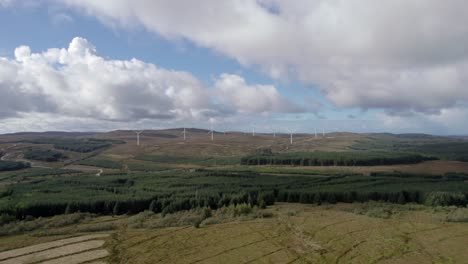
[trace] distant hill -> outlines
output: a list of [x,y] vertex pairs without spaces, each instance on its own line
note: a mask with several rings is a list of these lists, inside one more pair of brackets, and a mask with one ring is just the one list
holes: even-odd
[[0,142],[6,142],[22,140],[27,140],[41,138],[66,138],[87,137],[94,136],[99,134],[101,133],[95,132],[71,132],[53,131],[49,131],[47,132],[26,132],[12,133],[0,135]]

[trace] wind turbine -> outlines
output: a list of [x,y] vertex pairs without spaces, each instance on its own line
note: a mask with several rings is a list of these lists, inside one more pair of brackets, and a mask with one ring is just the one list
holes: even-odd
[[317,138],[317,130],[318,129],[314,128],[315,134],[315,138]]
[[325,132],[324,127],[322,133],[323,137],[325,137]]
[[144,131],[134,131],[135,134],[136,132],[137,138],[137,146],[141,145],[140,144],[140,134]]
[[293,142],[293,134],[295,131],[288,129],[287,130],[290,135],[290,143],[292,146]]
[[209,132],[207,133],[210,134],[211,132],[211,141],[215,140],[214,139],[214,134],[213,125],[211,122],[211,127]]
[[184,126],[183,130],[182,135],[183,133],[184,142],[186,139],[186,129]]
[[252,136],[255,136],[255,127],[252,127]]

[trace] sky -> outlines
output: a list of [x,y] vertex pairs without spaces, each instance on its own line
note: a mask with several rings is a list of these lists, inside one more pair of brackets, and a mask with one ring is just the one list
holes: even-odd
[[0,0],[0,133],[31,131],[104,131],[119,129],[154,129],[180,127],[214,128],[218,130],[228,130],[278,132],[290,130],[307,133],[316,130],[330,132],[378,132],[468,135],[468,26],[468,2],[456,0],[289,0],[207,0],[193,1],[171,0]]

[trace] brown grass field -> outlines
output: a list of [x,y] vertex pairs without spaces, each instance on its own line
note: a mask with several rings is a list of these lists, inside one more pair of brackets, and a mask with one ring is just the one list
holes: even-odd
[[288,204],[276,206],[271,209],[276,217],[244,222],[235,222],[205,226],[198,229],[191,227],[182,227],[151,230],[121,230],[117,235],[119,242],[117,249],[119,256],[116,260],[127,263],[465,263],[468,258],[466,247],[468,240],[468,224],[436,222],[431,214],[423,211],[407,212],[395,218],[389,219],[376,218],[344,211],[350,205],[340,205],[328,207],[320,207]]
[[[79,154],[68,151],[64,153],[70,158],[63,162],[47,162],[33,161],[34,166],[44,166],[56,168],[63,168],[64,163],[97,154],[96,158],[116,161],[123,163],[125,169],[130,164],[140,164],[157,167],[173,167],[197,168],[202,166],[194,164],[160,164],[153,162],[147,162],[133,159],[140,154],[144,154],[180,157],[239,157],[250,154],[260,148],[270,148],[275,152],[326,151],[348,151],[354,143],[365,138],[366,134],[340,133],[329,133],[324,137],[319,135],[316,139],[313,135],[300,134],[295,135],[293,145],[289,145],[289,136],[280,133],[275,137],[270,134],[257,134],[253,136],[249,133],[229,132],[225,134],[221,133],[216,133],[212,142],[210,136],[203,130],[191,132],[187,132],[187,141],[182,140],[181,129],[171,130],[150,130],[143,132],[140,139],[141,145],[137,147],[135,135],[132,131],[115,131],[98,135],[94,137],[122,140],[127,144],[120,144],[98,153]],[[413,165],[375,166],[357,167],[310,167],[290,168],[295,169],[317,171],[349,171],[367,174],[380,171],[396,171],[414,173],[441,174],[449,172],[468,172],[468,163],[452,161],[431,161]],[[0,136],[0,151],[2,148],[8,155],[8,160],[22,160],[21,152],[29,147],[49,149],[52,145],[1,143],[5,139],[13,140],[11,136]],[[98,172],[97,168],[73,164],[65,166],[64,168],[81,170],[85,172]],[[35,137],[27,136],[17,136],[16,139],[29,139]],[[113,172],[113,170],[105,168],[104,172]]]
[[103,258],[108,256],[108,252],[104,249],[99,249],[104,245],[105,241],[103,240],[94,240],[109,237],[105,234],[97,234],[95,235],[87,235],[52,241],[16,249],[5,251],[0,253],[0,263],[9,264],[26,263],[81,263]]
[[[37,236],[34,232],[24,235],[6,237],[0,241],[0,248],[11,250],[0,252],[0,263],[35,263],[40,260],[47,260],[40,263],[87,263],[95,260],[101,263],[304,263],[467,263],[468,225],[464,223],[446,222],[444,212],[418,205],[393,205],[387,209],[394,212],[390,215],[382,215],[378,205],[356,204],[343,204],[319,206],[295,204],[278,204],[262,211],[268,218],[234,218],[226,222],[217,223],[208,221],[199,228],[189,225],[155,228],[142,228],[132,227],[132,217],[122,217],[113,219],[108,217],[93,218],[92,223],[115,221],[120,226],[107,236],[102,234],[81,236],[75,233],[76,227],[69,227],[62,236],[75,236],[57,241],[57,236]],[[31,245],[23,248],[17,248],[20,242]],[[78,225],[91,224],[87,222]]]

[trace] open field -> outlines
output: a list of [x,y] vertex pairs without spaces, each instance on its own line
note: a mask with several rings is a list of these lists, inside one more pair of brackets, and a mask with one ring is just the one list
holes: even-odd
[[[169,215],[162,218],[158,215],[124,216],[113,219],[102,217],[87,219],[69,226],[50,228],[51,233],[61,233],[66,236],[73,235],[77,228],[111,221],[117,224],[117,228],[104,234],[76,235],[70,238],[60,239],[48,236],[37,236],[39,231],[30,231],[31,239],[29,246],[23,248],[14,246],[14,242],[29,240],[28,235],[10,236],[1,240],[0,248],[9,249],[0,253],[0,263],[30,263],[26,261],[49,258],[50,263],[69,263],[79,263],[94,259],[111,263],[308,263],[463,263],[468,257],[466,246],[468,242],[468,227],[467,223],[447,222],[448,217],[455,209],[446,210],[414,205],[344,204],[318,206],[297,204],[279,204],[260,211],[260,217],[231,217],[217,223],[216,212],[204,220],[198,229],[190,224],[165,221],[170,226],[150,227],[153,223],[159,223],[164,219],[177,219]],[[178,217],[190,217],[192,214],[182,213]],[[465,212],[465,221],[468,221],[468,213]]]
[[[181,129],[146,131],[141,136],[141,146],[136,146],[134,132],[126,131],[92,134],[45,133],[41,134],[0,135],[0,156],[4,162],[23,162],[31,164],[31,168],[0,171],[0,263],[114,263],[424,263],[461,263],[468,258],[464,245],[468,244],[468,163],[463,161],[466,154],[463,147],[468,141],[458,138],[409,135],[332,133],[318,139],[311,135],[297,135],[292,146],[287,135],[258,134],[254,136],[237,132],[215,133],[213,142],[205,130],[189,129],[186,142],[181,137]],[[446,146],[455,156],[440,150]]]
[[99,249],[104,245],[105,240],[97,240],[109,236],[105,234],[99,235],[87,235],[65,239],[58,240],[21,248],[0,252],[0,263],[8,264],[29,263],[35,263],[39,262],[44,263],[81,263],[103,258],[108,256],[108,252],[103,249]]
[[432,263],[463,263],[468,257],[465,246],[468,241],[468,228],[467,224],[441,223],[433,222],[425,211],[406,212],[397,218],[383,219],[370,217],[347,212],[338,206],[325,208],[299,205],[281,205],[271,209],[276,217],[244,222],[237,222],[205,226],[199,229],[182,227],[150,231],[144,230],[127,230],[119,233],[119,249],[121,261],[131,263],[264,263]]

